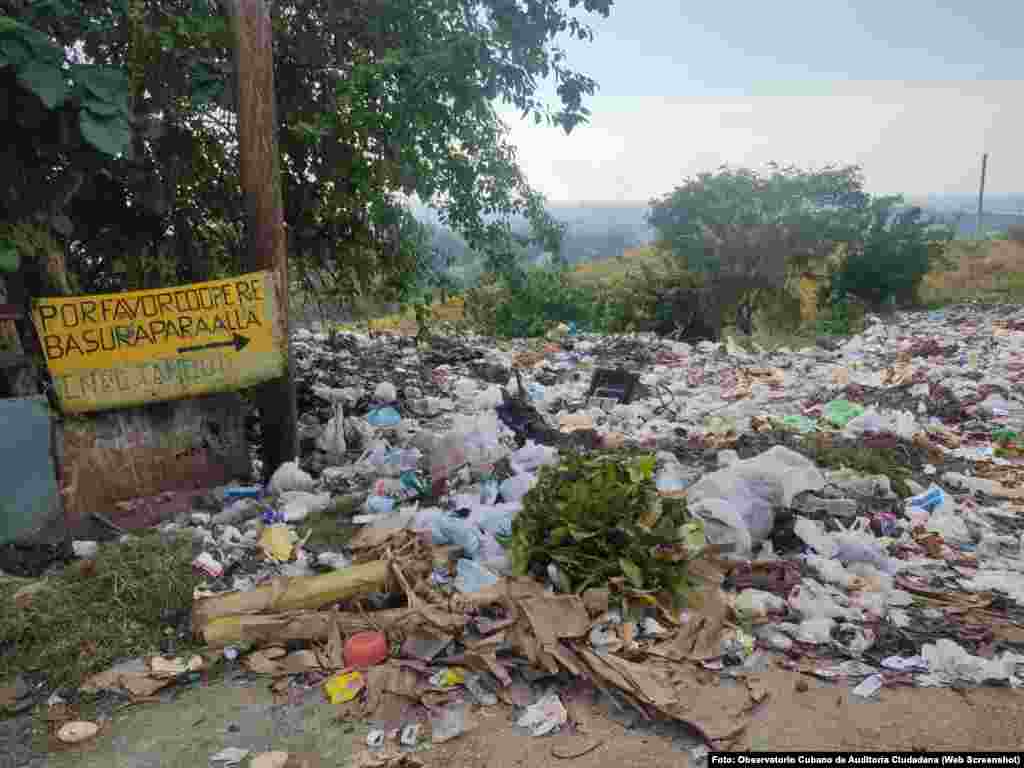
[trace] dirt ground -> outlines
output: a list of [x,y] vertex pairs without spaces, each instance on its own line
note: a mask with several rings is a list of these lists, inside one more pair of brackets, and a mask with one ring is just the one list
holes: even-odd
[[[1017,750],[1024,739],[1024,693],[1006,688],[975,688],[960,692],[948,689],[888,688],[869,701],[856,698],[850,688],[805,677],[809,690],[797,691],[797,673],[775,670],[756,676],[769,694],[733,748],[756,750]],[[226,747],[318,753],[323,768],[349,765],[354,754],[362,751],[367,727],[335,722],[335,711],[316,689],[292,705],[274,706],[266,686],[220,682],[182,692],[175,701],[127,709],[88,749],[49,755],[46,765],[55,768],[157,768],[182,768],[208,765],[209,756]],[[476,728],[447,744],[430,746],[417,754],[428,768],[503,768],[567,766],[574,768],[646,768],[690,765],[690,748],[697,743],[683,728],[671,723],[654,724],[617,714],[604,703],[576,700],[569,710],[581,726],[550,737],[535,738],[515,727],[512,709],[502,706],[475,710]],[[707,687],[707,696],[715,696],[716,686]]]

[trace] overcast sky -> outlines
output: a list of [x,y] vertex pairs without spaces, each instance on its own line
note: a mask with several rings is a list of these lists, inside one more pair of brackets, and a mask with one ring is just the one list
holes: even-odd
[[814,166],[829,162],[862,164],[870,192],[917,195],[975,193],[982,152],[990,152],[987,190],[995,194],[1024,194],[1024,75],[1024,3],[1019,0],[852,0],[720,0],[716,3],[674,0],[617,0],[607,21],[594,16],[595,42],[566,44],[572,66],[596,79],[601,89],[586,103],[593,112],[591,122],[570,134],[521,121],[515,113],[502,111],[530,181],[553,201],[646,201],[669,190],[689,175],[727,163],[757,166],[771,160]]

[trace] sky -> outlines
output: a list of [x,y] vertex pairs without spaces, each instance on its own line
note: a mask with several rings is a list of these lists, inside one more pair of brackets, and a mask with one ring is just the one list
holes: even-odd
[[[816,167],[829,163],[862,165],[870,193],[903,194],[914,201],[924,196],[977,193],[982,152],[990,153],[985,193],[1024,196],[1024,2],[1017,0],[853,0],[722,1],[616,0],[608,19],[588,14],[595,32],[594,42],[564,42],[570,66],[597,80],[600,90],[585,103],[592,112],[590,123],[566,136],[560,128],[537,127],[498,105],[531,183],[552,201],[647,201],[670,191],[687,177],[726,164],[759,167],[770,161]],[[556,103],[552,84],[542,92]]]

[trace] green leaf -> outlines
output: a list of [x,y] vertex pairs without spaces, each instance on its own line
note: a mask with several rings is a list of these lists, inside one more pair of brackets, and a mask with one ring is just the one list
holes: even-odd
[[643,575],[641,569],[634,563],[624,558],[620,558],[619,562],[622,569],[623,573],[632,585],[637,589],[643,589]]
[[20,255],[14,244],[9,241],[0,241],[0,272],[15,273],[20,267]]
[[103,118],[114,117],[120,115],[127,118],[129,115],[126,102],[122,104],[103,101],[89,94],[82,102],[83,107],[98,117]]
[[130,85],[127,74],[120,68],[102,65],[77,65],[73,70],[74,79],[100,100],[108,103],[119,104],[127,101]]
[[29,62],[19,69],[17,75],[19,82],[38,96],[47,108],[52,110],[66,100],[69,92],[69,88],[64,75],[60,67],[41,61],[35,60]]
[[3,57],[5,65],[11,65],[17,67],[26,63],[32,59],[32,51],[30,47],[20,39],[7,37],[0,40],[0,53]]
[[122,117],[105,118],[95,115],[87,109],[82,109],[80,113],[80,127],[83,137],[87,142],[106,154],[115,157],[128,151],[132,136],[131,130],[127,121]]

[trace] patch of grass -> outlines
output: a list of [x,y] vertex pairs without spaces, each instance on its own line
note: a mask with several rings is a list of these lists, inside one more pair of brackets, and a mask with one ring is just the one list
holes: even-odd
[[913,494],[906,482],[911,476],[911,472],[905,465],[905,458],[896,449],[836,445],[824,439],[810,440],[809,455],[818,465],[832,469],[848,468],[864,474],[873,475],[884,475],[889,477],[893,491],[902,498],[908,498]]
[[193,590],[200,580],[191,567],[192,543],[186,536],[167,539],[153,532],[126,543],[103,545],[92,567],[77,563],[50,579],[25,608],[18,608],[12,599],[20,584],[0,583],[0,680],[26,670],[43,671],[54,686],[77,685],[86,677],[106,669],[121,660],[157,652],[166,627],[175,626],[182,613],[191,609]]
[[357,511],[358,501],[351,496],[338,498],[324,511],[311,514],[299,525],[300,531],[313,530],[306,544],[313,547],[331,551],[339,551],[347,545],[357,528],[351,524],[351,518]]

